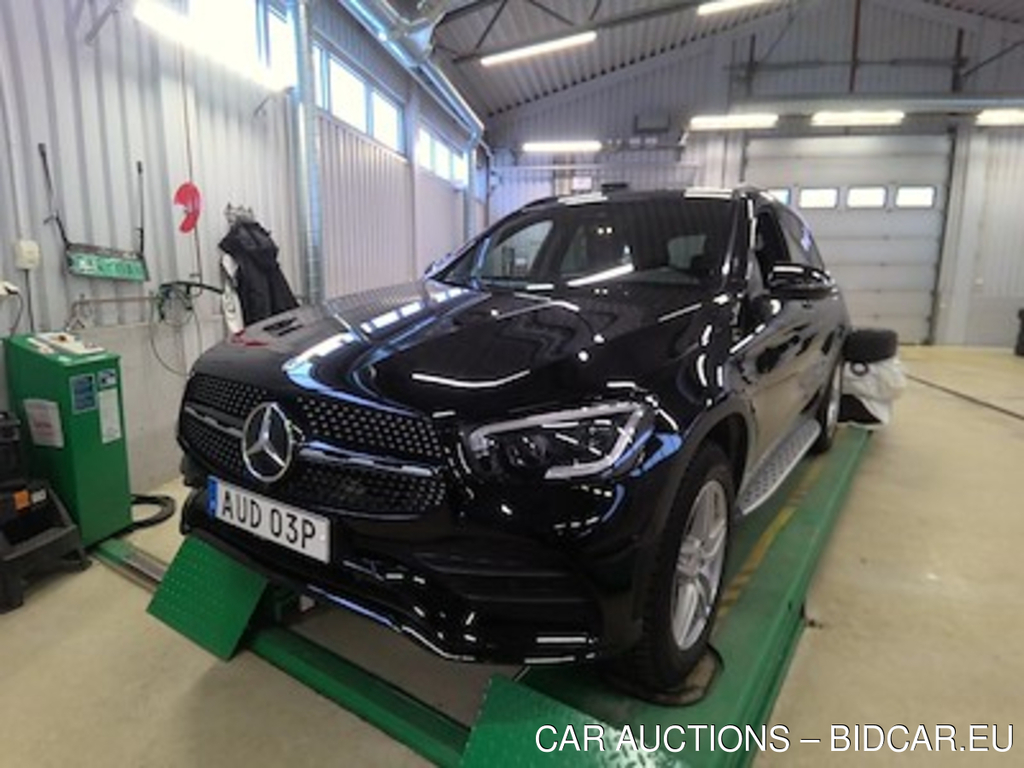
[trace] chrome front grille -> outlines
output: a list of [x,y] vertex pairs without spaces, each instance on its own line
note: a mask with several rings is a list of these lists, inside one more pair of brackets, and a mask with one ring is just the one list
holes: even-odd
[[198,457],[213,470],[229,479],[236,479],[242,477],[244,470],[240,440],[225,430],[217,428],[185,411],[182,415],[179,427],[181,437]]
[[265,389],[244,383],[202,375],[194,375],[188,382],[186,393],[186,401],[213,409],[221,414],[243,421],[257,405],[268,400],[269,394]]
[[359,462],[331,456],[331,451],[301,450],[288,474],[270,490],[284,501],[310,507],[373,515],[419,515],[444,503],[445,485],[438,468],[443,454],[440,441],[427,419],[305,395],[293,399],[279,398],[261,387],[197,374],[188,383],[179,431],[191,454],[213,473],[224,478],[244,481],[249,479],[242,461],[241,424],[258,404],[269,401],[279,402],[301,431],[306,443],[336,448],[342,458],[346,454],[362,457]]
[[[443,455],[441,444],[431,424],[424,417],[402,414],[324,397],[301,395],[292,403],[281,403],[310,440],[320,440],[350,450],[388,457],[414,460],[439,461]],[[208,408],[237,422],[244,421],[258,404],[276,399],[267,389],[248,384],[204,375],[195,375],[190,379],[186,392],[186,402]]]
[[333,507],[369,514],[420,514],[441,504],[446,496],[443,481],[435,476],[407,476],[389,472],[323,465],[303,461],[280,483],[281,493],[289,500],[299,504]]
[[298,399],[303,428],[320,440],[349,449],[398,458],[438,460],[442,455],[441,445],[434,430],[426,420],[385,411],[379,411],[342,402],[303,396]]

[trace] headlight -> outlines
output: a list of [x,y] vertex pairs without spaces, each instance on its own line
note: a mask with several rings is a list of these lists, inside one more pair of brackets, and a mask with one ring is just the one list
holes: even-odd
[[479,427],[469,433],[466,440],[470,456],[475,468],[486,475],[497,476],[506,475],[561,480],[600,476],[632,457],[634,448],[642,443],[642,437],[650,428],[652,421],[649,409],[637,403],[619,402],[549,413]]

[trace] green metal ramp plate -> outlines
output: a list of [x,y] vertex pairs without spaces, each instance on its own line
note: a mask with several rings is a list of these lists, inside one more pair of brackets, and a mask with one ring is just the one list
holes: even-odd
[[270,627],[254,633],[248,646],[250,650],[296,679],[405,744],[436,765],[452,768],[458,766],[469,734],[466,727],[395,686],[296,633],[277,627]]
[[[618,693],[593,668],[541,667],[528,669],[515,683],[493,678],[483,709],[471,732],[462,764],[468,768],[493,764],[527,766],[556,764],[570,766],[613,765],[739,766],[748,765],[757,750],[740,749],[734,752],[708,747],[709,730],[693,731],[689,725],[753,727],[758,736],[770,713],[804,625],[803,607],[807,589],[869,438],[862,430],[844,429],[829,455],[807,462],[775,496],[775,500],[743,522],[734,535],[724,598],[712,642],[724,666],[705,699],[686,707],[659,706]],[[685,737],[674,727],[669,742],[674,751],[684,739],[687,746],[678,752],[633,750],[628,740],[618,753],[614,749],[627,725],[639,749],[642,727],[649,747],[670,726],[683,726]],[[570,740],[563,749],[546,754],[537,747],[537,728],[552,724],[540,739],[546,748],[563,739],[566,726],[572,724],[580,750]],[[604,753],[593,741],[584,752],[584,725],[604,727]],[[722,736],[729,749],[737,742],[734,731]],[[695,749],[697,732],[703,735],[699,749]]]
[[[649,753],[631,750],[623,730],[613,727],[556,700],[499,676],[491,679],[482,710],[463,754],[462,767],[516,766],[520,768],[561,765],[581,766],[620,766],[624,768],[651,768],[683,765],[671,753],[654,751]],[[571,727],[572,741],[567,741],[563,750],[557,748]],[[639,736],[630,732],[634,744]],[[624,745],[624,749],[616,749],[621,740]]]
[[215,655],[226,660],[234,655],[267,586],[265,578],[198,539],[191,537],[184,541],[163,579],[148,608],[148,612]]

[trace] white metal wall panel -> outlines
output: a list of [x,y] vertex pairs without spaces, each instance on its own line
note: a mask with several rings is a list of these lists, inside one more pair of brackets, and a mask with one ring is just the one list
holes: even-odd
[[[77,31],[65,22],[75,2],[51,0],[28,4],[0,0],[0,67],[8,121],[4,128],[16,161],[4,173],[5,214],[0,216],[0,241],[8,243],[21,236],[41,242],[44,266],[32,276],[34,307],[38,328],[61,328],[68,319],[69,304],[77,298],[113,299],[145,296],[148,287],[79,278],[64,272],[61,246],[54,226],[43,223],[48,210],[37,144],[46,143],[54,176],[56,199],[72,240],[132,249],[138,220],[138,195],[135,160],[143,161],[146,205],[146,248],[152,283],[199,276],[218,282],[216,244],[227,229],[221,211],[227,202],[252,206],[280,243],[285,273],[295,281],[297,249],[289,164],[287,106],[283,96],[265,100],[267,93],[161,42],[126,15],[113,15],[90,47],[81,42],[98,8],[88,3]],[[205,210],[195,237],[183,235],[176,228],[181,215],[170,199],[179,184],[192,179],[204,194]],[[147,321],[149,312],[142,302],[98,306],[88,320],[97,325]]]
[[446,181],[420,169],[418,174],[416,226],[417,230],[417,249],[414,268],[417,275],[422,273],[429,264],[457,248],[463,242],[463,194]]
[[1001,129],[988,132],[987,154],[984,176],[985,189],[983,199],[966,199],[966,224],[977,228],[977,250],[975,255],[974,282],[971,292],[966,341],[971,344],[1010,346],[1015,339],[1018,326],[1017,312],[1024,307],[1024,217],[1021,206],[1021,193],[1024,188],[1024,129]]
[[[89,46],[82,39],[107,4],[74,0],[0,1],[0,243],[2,276],[25,288],[25,275],[12,269],[8,249],[17,238],[35,239],[42,247],[42,265],[30,277],[37,330],[61,329],[68,321],[72,302],[84,298],[104,301],[78,311],[79,319],[89,326],[84,335],[121,355],[126,378],[125,401],[133,487],[146,488],[175,474],[177,458],[173,435],[183,378],[159,366],[151,345],[156,345],[167,364],[184,372],[201,350],[223,336],[214,298],[205,295],[198,303],[198,320],[183,329],[147,327],[151,311],[145,298],[161,281],[199,279],[219,284],[217,244],[228,228],[221,212],[227,203],[250,206],[280,244],[282,267],[294,286],[298,279],[298,250],[290,165],[288,104],[284,96],[268,98],[265,91],[173,46],[137,24],[129,13],[113,14]],[[65,273],[62,246],[54,226],[44,223],[49,209],[37,145],[45,142],[54,174],[55,196],[72,240],[125,249],[134,248],[139,202],[135,161],[144,163],[146,250],[151,279],[145,286],[87,279]],[[191,179],[203,192],[205,208],[195,234],[185,235],[176,229],[183,213],[171,201],[177,186]],[[13,322],[14,301],[0,302],[0,326],[6,331]],[[69,21],[74,8],[84,9],[76,29]],[[0,405],[7,401],[0,369]]]
[[531,168],[527,166],[496,167],[493,171],[492,188],[490,200],[490,222],[495,222],[528,202],[554,195],[555,191],[554,172],[545,168]]
[[413,259],[414,243],[411,177],[408,161],[329,116],[320,116],[322,202],[323,206],[323,248],[326,295],[333,296],[403,282],[412,278],[415,272]]
[[992,131],[989,137],[986,206],[981,210],[983,238],[980,251],[982,285],[981,295],[985,297],[1024,297],[1024,212],[1020,203],[1024,192],[1024,128]]
[[[537,164],[501,165],[493,169],[490,208],[491,222],[530,202],[554,195],[573,194],[573,178],[586,177],[595,191],[603,184],[625,183],[636,190],[682,189],[687,187],[732,185],[738,182],[741,149],[737,144],[729,154],[727,147],[733,143],[715,139],[694,139],[689,142],[685,150],[628,150],[601,155],[601,162],[564,165],[551,163],[552,158],[540,157]],[[506,152],[502,159],[508,160],[512,155]]]
[[[828,266],[843,287],[855,324],[896,329],[904,342],[919,343],[928,339],[945,219],[944,213],[952,147],[947,136],[896,136],[820,137],[752,140],[747,147],[746,180],[766,188],[789,187],[796,202],[800,188],[829,187],[840,188],[840,205],[836,209],[800,211],[811,225]],[[928,185],[938,189],[936,207],[924,210],[895,209],[893,202],[896,187],[903,185]],[[845,193],[851,186],[880,185],[888,188],[888,202],[884,209],[850,209],[845,206]]]

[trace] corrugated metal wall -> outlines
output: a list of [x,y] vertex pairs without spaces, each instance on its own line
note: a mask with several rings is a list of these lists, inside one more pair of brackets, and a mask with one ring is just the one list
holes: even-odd
[[[0,247],[7,255],[14,239],[32,238],[42,245],[43,265],[31,277],[32,300],[37,329],[60,329],[69,321],[72,303],[82,297],[107,302],[79,307],[76,318],[92,329],[85,334],[122,355],[126,378],[126,417],[134,483],[141,489],[176,471],[173,430],[183,379],[159,363],[184,372],[199,353],[223,336],[216,300],[204,295],[197,304],[199,318],[182,330],[150,325],[150,304],[143,299],[162,281],[199,279],[220,284],[218,242],[228,228],[223,213],[226,204],[249,206],[278,242],[284,274],[300,293],[299,248],[290,135],[291,113],[287,95],[274,95],[168,43],[136,23],[128,12],[113,15],[90,46],[82,41],[104,3],[72,0],[0,1]],[[407,280],[428,260],[462,241],[462,197],[450,185],[430,177],[413,187],[415,171],[409,161],[326,116],[321,116],[326,274],[332,294]],[[49,208],[36,144],[46,143],[54,172],[55,196],[73,240],[126,249],[134,247],[139,195],[134,163],[140,159],[145,167],[146,249],[152,278],[145,286],[86,280],[65,273],[57,229],[45,222]],[[333,11],[317,15],[320,39],[337,38],[373,80],[403,103],[417,85],[350,19],[337,22],[335,4],[318,4]],[[204,196],[204,212],[194,236],[177,230],[182,213],[171,201],[177,186],[192,179]],[[466,138],[442,111],[429,108],[437,132],[460,142]],[[6,255],[0,263],[0,276],[26,286]],[[0,302],[0,325],[10,327],[16,303]],[[85,9],[76,26],[71,21],[76,7]],[[6,399],[0,369],[0,408]]]
[[323,253],[325,264],[325,287],[328,297],[405,281],[412,277],[415,234],[412,227],[413,213],[409,162],[326,115],[320,118],[322,198],[323,202]]
[[[463,243],[463,194],[448,182],[416,167],[414,163],[325,113],[319,117],[324,235],[323,247],[327,295],[335,295],[402,282],[418,276],[429,263]],[[320,4],[316,15],[317,35],[322,46],[356,66],[370,83],[389,92],[405,104],[406,137],[409,145],[415,140],[417,124],[422,118],[439,135],[459,147],[469,139],[465,128],[456,124],[416,81],[336,3]]]
[[420,275],[431,262],[458,247],[464,241],[463,216],[463,192],[455,189],[449,182],[413,166],[409,161],[324,114],[320,119],[325,273],[327,295],[338,295],[407,281]]
[[[12,182],[0,201],[0,236],[5,248],[18,236],[39,241],[43,251],[43,267],[31,276],[36,319],[40,328],[61,328],[67,320],[70,303],[81,296],[105,299],[144,295],[147,288],[73,277],[63,270],[61,245],[55,227],[44,222],[49,211],[37,144],[46,143],[54,176],[55,196],[72,240],[131,250],[138,221],[138,188],[134,162],[141,160],[145,168],[146,246],[152,284],[168,280],[218,276],[216,243],[227,229],[221,212],[226,203],[251,205],[281,245],[286,272],[294,279],[297,248],[289,168],[287,106],[283,96],[272,96],[172,47],[141,28],[126,14],[113,16],[90,47],[82,41],[98,7],[88,2],[77,29],[70,23],[74,0],[42,0],[32,3],[0,0],[0,61],[12,155],[5,155],[3,176]],[[177,185],[192,179],[204,194],[205,210],[195,237],[183,235],[176,228],[180,213],[171,200]],[[89,323],[101,325],[148,320],[148,310],[141,304],[97,308]]]
[[[105,4],[72,0],[0,1],[0,275],[27,289],[24,273],[15,273],[9,254],[14,239],[27,238],[41,243],[42,265],[29,277],[36,328],[59,329],[70,321],[86,325],[85,335],[122,356],[128,436],[133,484],[140,491],[177,470],[173,432],[183,379],[160,363],[183,373],[202,349],[223,336],[214,298],[205,295],[197,304],[199,318],[183,329],[150,325],[151,309],[145,297],[163,281],[200,279],[219,285],[217,242],[228,229],[222,211],[227,203],[250,206],[278,240],[285,274],[296,285],[298,251],[289,145],[289,111],[285,96],[266,97],[268,93],[166,43],[137,24],[128,12],[112,15],[90,46],[83,39]],[[54,178],[55,197],[72,240],[128,250],[135,246],[140,192],[134,163],[144,163],[146,250],[151,279],[145,286],[74,277],[64,270],[62,245],[54,225],[45,222],[49,207],[37,144],[46,144]],[[203,192],[205,209],[194,236],[178,232],[182,212],[171,200],[178,185],[191,179]],[[0,303],[0,322],[6,332],[13,320],[14,300]],[[104,302],[80,304],[72,318],[72,303],[82,299]],[[6,400],[0,361],[0,407]],[[75,24],[73,10],[80,7],[84,11]]]
[[983,236],[979,252],[981,264],[982,298],[1024,297],[1024,219],[1021,208],[1021,196],[1024,189],[1024,129],[1011,129],[992,132],[989,141],[987,176],[988,194],[982,216],[981,228]]
[[971,281],[964,292],[967,296],[965,333],[962,340],[969,344],[1011,346],[1019,326],[1017,314],[1024,306],[1024,218],[1021,214],[1021,191],[1024,187],[1024,129],[1001,129],[988,132],[981,141],[965,142],[983,186],[982,190],[966,196],[962,226],[970,230],[968,239],[959,241],[964,251],[956,256],[969,262],[963,279]]
[[416,225],[417,239],[414,267],[416,275],[421,274],[430,263],[457,248],[464,240],[462,235],[464,210],[463,193],[456,190],[447,182],[424,171],[418,171]]
[[321,152],[321,175],[324,230],[323,249],[327,295],[339,295],[414,279],[434,260],[458,247],[464,240],[464,191],[457,190],[448,182],[416,167],[412,162],[327,115],[319,117]]

